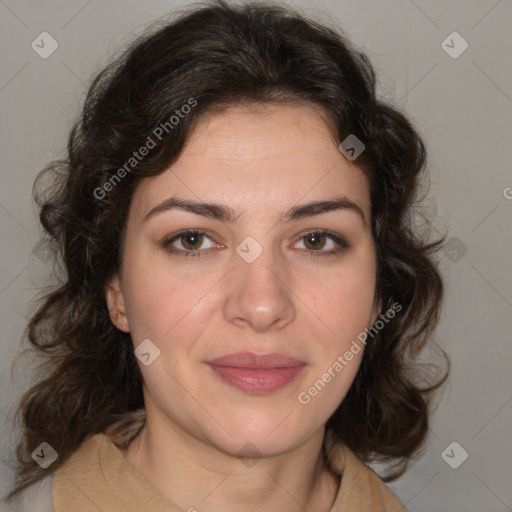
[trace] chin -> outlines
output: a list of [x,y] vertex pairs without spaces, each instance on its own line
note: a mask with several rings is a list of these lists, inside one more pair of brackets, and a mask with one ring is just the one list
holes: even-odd
[[[299,427],[296,423],[297,418],[292,419],[294,415],[291,408],[286,413],[281,412],[267,415],[247,413],[236,419],[232,420],[226,428],[232,436],[227,434],[217,441],[225,447],[226,451],[235,455],[252,457],[261,456],[267,457],[277,455],[294,448],[313,435],[316,427],[310,427],[302,421]],[[254,450],[254,454],[244,454]]]

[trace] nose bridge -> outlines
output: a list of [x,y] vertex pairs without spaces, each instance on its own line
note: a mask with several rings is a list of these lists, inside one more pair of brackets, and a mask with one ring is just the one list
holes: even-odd
[[294,304],[289,289],[286,284],[285,268],[283,263],[283,259],[279,257],[279,251],[275,251],[271,242],[272,238],[269,234],[261,243],[254,238],[249,236],[238,245],[234,257],[234,271],[231,277],[231,284],[226,301],[226,314],[229,321],[248,323],[256,330],[264,330],[274,325],[284,325],[294,318]]
[[238,271],[239,282],[254,292],[261,291],[265,288],[278,288],[280,282],[278,278],[280,263],[271,244],[270,236],[264,243],[257,242],[253,237],[248,237],[236,248],[237,256],[235,265]]

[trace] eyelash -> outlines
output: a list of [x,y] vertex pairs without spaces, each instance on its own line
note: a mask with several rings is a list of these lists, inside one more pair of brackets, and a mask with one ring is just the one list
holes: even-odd
[[[319,234],[326,235],[326,238],[334,242],[339,246],[335,250],[326,251],[318,250],[319,251],[305,249],[309,252],[308,257],[316,258],[317,257],[327,257],[334,256],[350,248],[350,246],[344,238],[332,232],[324,230],[312,230],[302,235],[299,241],[312,234]],[[189,234],[204,235],[211,240],[214,241],[205,231],[197,230],[186,230],[178,233],[167,239],[162,243],[162,247],[172,254],[182,257],[201,257],[204,253],[209,251],[209,249],[201,251],[191,251],[179,249],[172,247],[171,244],[175,241]]]

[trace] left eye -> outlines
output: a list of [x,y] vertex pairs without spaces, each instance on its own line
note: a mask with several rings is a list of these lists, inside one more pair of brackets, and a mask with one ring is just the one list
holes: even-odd
[[[333,237],[329,235],[324,232],[310,232],[300,238],[300,241],[306,241],[306,245],[310,245],[304,249],[316,251],[320,249],[325,249],[326,243],[329,240],[331,244],[330,250],[334,249],[340,245]],[[321,252],[332,252],[327,250]]]

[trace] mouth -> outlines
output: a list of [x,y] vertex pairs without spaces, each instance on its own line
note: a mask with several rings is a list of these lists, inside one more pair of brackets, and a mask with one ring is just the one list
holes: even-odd
[[306,362],[280,354],[264,354],[260,355],[248,352],[240,352],[220,357],[207,362],[218,377],[225,383],[246,393],[258,395],[272,393],[284,387],[297,378],[306,366]]

